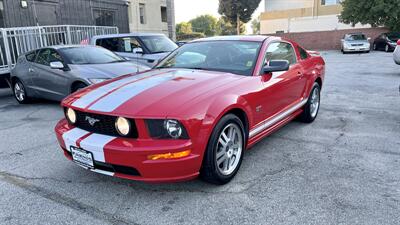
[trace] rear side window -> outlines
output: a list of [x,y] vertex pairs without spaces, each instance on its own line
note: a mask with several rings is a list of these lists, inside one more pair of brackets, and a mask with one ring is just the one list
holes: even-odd
[[265,64],[269,63],[269,61],[274,60],[285,60],[289,61],[290,65],[295,64],[296,64],[297,60],[297,58],[294,50],[291,44],[284,42],[276,42],[269,45],[267,51],[266,55]]
[[300,54],[300,58],[303,60],[308,58],[308,54],[307,53],[303,48],[299,47],[298,48]]
[[36,55],[37,51],[33,51],[33,52],[27,54],[26,56],[26,60],[30,62],[34,62]]

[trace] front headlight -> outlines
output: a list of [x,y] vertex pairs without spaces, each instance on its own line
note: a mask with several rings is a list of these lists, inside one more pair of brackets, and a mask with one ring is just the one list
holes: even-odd
[[77,119],[77,118],[76,114],[74,110],[70,108],[67,108],[65,114],[67,119],[71,124],[75,124]]
[[115,127],[118,133],[122,136],[128,136],[131,130],[131,126],[130,121],[125,118],[121,117],[116,118]]
[[93,84],[95,84],[103,82],[107,80],[107,79],[96,78],[94,79],[89,79],[89,81]]
[[170,119],[166,120],[154,119],[156,120],[146,120],[147,127],[150,135],[152,138],[161,139],[188,139],[188,135],[186,130],[182,124],[179,121]]

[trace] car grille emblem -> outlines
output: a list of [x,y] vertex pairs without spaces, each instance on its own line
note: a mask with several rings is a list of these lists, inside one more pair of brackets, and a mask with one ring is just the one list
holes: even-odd
[[94,124],[96,123],[100,121],[100,120],[87,116],[86,115],[85,120],[92,126],[96,125]]

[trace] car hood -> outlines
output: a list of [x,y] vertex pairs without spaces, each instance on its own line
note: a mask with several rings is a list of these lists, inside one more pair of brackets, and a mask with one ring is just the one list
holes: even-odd
[[96,64],[89,64],[79,65],[75,64],[73,65],[69,65],[70,68],[74,73],[79,75],[79,77],[89,79],[89,78],[104,79],[108,79],[115,78],[120,76],[139,72],[151,69],[147,66],[133,62],[122,62],[120,63]]
[[234,82],[245,77],[229,73],[182,69],[162,69],[160,70],[154,70],[134,75],[126,76],[85,89],[70,96],[63,101],[64,106],[80,109],[97,113],[139,118],[164,118],[168,116],[170,112],[176,111],[184,104],[189,102],[199,96],[208,97],[212,100],[212,95],[208,93],[217,88],[222,91],[228,86]]

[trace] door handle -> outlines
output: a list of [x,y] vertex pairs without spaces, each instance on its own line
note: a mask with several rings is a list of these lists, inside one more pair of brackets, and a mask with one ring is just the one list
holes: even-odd
[[31,73],[34,72],[34,69],[30,68],[27,70]]

